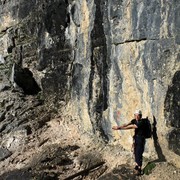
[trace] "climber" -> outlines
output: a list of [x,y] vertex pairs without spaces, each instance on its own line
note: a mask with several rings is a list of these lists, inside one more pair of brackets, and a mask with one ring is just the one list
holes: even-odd
[[145,137],[143,135],[143,127],[142,118],[142,114],[141,110],[136,110],[134,114],[134,118],[130,123],[122,125],[123,126],[113,126],[112,129],[115,130],[122,130],[135,129],[135,133],[133,137],[134,150],[135,160],[136,165],[134,169],[136,175],[141,175],[142,160],[142,156],[144,151],[145,141]]

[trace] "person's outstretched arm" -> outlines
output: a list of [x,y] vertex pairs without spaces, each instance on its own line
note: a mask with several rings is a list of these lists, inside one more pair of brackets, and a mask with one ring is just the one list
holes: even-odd
[[139,128],[134,124],[128,123],[130,124],[119,126],[113,126],[112,129],[115,130],[123,130],[134,129]]

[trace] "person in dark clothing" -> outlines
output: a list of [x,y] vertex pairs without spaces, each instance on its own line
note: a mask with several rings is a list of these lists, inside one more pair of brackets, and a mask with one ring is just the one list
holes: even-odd
[[142,161],[145,144],[145,137],[143,135],[143,125],[142,114],[141,110],[136,110],[134,114],[134,118],[135,117],[130,123],[122,125],[123,126],[113,126],[112,129],[115,130],[122,130],[135,129],[135,133],[133,137],[134,153],[135,157],[135,161],[136,165],[134,169],[135,170],[135,174],[140,175],[141,173]]

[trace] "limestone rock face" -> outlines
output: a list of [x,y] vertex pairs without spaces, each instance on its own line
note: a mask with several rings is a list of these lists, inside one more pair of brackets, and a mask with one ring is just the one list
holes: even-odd
[[[116,125],[121,125],[132,120],[135,109],[141,109],[144,117],[148,116],[153,126],[155,139],[147,140],[146,153],[153,158],[160,158],[158,151],[171,161],[178,165],[180,140],[179,139],[180,93],[179,89],[180,83],[179,73],[180,69],[180,20],[179,16],[180,8],[180,3],[175,0],[170,2],[165,0],[130,0],[54,0],[50,1],[42,0],[20,0],[16,1],[8,0],[0,0],[0,90],[1,104],[0,108],[1,132],[8,133],[15,130],[19,125],[23,125],[22,129],[26,127],[29,121],[28,116],[33,120],[38,115],[38,122],[28,125],[32,131],[40,127],[49,117],[47,112],[54,112],[51,114],[71,115],[75,121],[79,123],[81,131],[86,132],[110,142],[116,140],[126,149],[131,149],[133,131],[112,131],[111,126]],[[45,120],[41,117],[41,113],[48,116]],[[13,124],[7,132],[8,123]],[[26,109],[30,114],[24,112],[22,118],[21,113]],[[26,98],[22,99],[22,93]],[[5,94],[10,95],[8,99]]]

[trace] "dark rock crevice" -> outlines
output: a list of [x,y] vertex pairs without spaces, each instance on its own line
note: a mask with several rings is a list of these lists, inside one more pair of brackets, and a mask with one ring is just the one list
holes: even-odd
[[[94,132],[98,131],[103,134],[101,136],[107,138],[102,127],[102,123],[101,125],[103,111],[107,110],[108,104],[108,76],[107,78],[108,72],[108,65],[109,67],[107,60],[107,50],[106,39],[103,26],[103,13],[101,7],[101,5],[102,1],[96,0],[94,1],[96,8],[94,26],[92,31],[91,34],[91,42],[92,40],[91,49],[92,54],[91,59],[91,69],[89,81],[89,102],[88,104],[89,108],[89,112],[91,120],[93,126]],[[98,78],[98,83],[97,81]],[[95,111],[95,116],[94,114]]]
[[28,95],[34,95],[41,91],[41,89],[38,85],[34,78],[33,79],[33,75],[31,71],[27,68],[22,68],[19,66],[15,64],[14,67],[14,81],[19,87],[23,89],[24,93]]
[[167,137],[168,139],[168,143],[169,143],[168,145],[170,150],[171,150],[177,154],[178,155],[180,155],[180,128],[176,128],[172,130]]
[[167,126],[169,126],[173,127],[173,129],[169,134],[167,137],[168,138],[169,148],[177,154],[180,155],[180,103],[179,105],[180,99],[180,71],[177,71],[174,76],[172,80],[172,84],[168,87],[168,90],[166,96],[164,107],[166,122]]
[[169,125],[176,128],[180,128],[180,104],[179,106],[180,98],[180,71],[177,71],[174,75],[173,80],[172,78],[172,83],[168,88],[167,95],[166,93],[165,106],[165,116],[167,121],[167,125]]
[[141,39],[136,39],[128,40],[118,43],[112,43],[117,46],[118,45],[130,43],[136,42],[136,43],[140,42],[153,41],[157,41],[161,39],[153,39],[143,38]]

